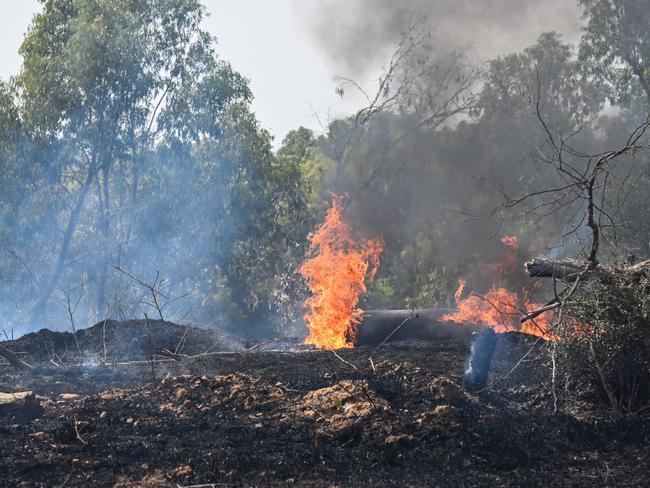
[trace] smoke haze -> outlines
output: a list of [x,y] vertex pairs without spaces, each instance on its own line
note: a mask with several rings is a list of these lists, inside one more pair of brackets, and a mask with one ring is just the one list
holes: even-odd
[[313,28],[313,34],[336,68],[351,76],[360,76],[370,69],[375,69],[385,61],[404,30],[412,23],[422,21],[433,33],[436,45],[441,53],[460,48],[466,48],[470,57],[481,61],[519,50],[533,43],[543,31],[556,31],[569,43],[577,43],[582,25],[580,8],[576,2],[563,0],[538,1],[532,0],[417,0],[402,2],[391,0],[330,0],[326,2],[320,2],[309,13],[309,21]]

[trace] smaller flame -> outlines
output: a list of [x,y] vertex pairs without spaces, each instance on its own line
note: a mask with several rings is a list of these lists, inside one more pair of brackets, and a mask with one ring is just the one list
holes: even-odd
[[521,294],[493,286],[488,292],[483,295],[473,293],[465,299],[461,298],[466,284],[464,280],[459,280],[459,285],[455,293],[457,305],[457,311],[442,317],[441,319],[461,324],[481,325],[490,327],[496,332],[500,333],[512,331],[516,331],[549,339],[553,337],[548,331],[552,323],[553,314],[547,312],[520,325],[520,316],[543,306],[529,302],[527,290],[522,290]]
[[[549,339],[556,337],[548,332],[554,316],[551,312],[546,312],[521,324],[520,317],[524,314],[540,308],[541,304],[530,303],[528,290],[524,289],[520,294],[492,284],[491,290],[482,295],[473,293],[466,298],[462,298],[466,285],[466,281],[461,279],[454,295],[458,310],[441,318],[456,323],[488,326],[498,333],[516,331]],[[495,282],[504,276],[507,276],[516,270],[517,261],[516,252],[519,246],[519,239],[515,236],[503,236],[500,241],[509,249],[503,260],[499,262],[480,265],[481,273],[487,276],[491,276]]]

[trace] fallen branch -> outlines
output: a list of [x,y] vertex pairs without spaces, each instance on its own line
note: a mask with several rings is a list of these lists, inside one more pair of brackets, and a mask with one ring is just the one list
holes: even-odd
[[21,359],[13,352],[8,349],[1,344],[0,345],[0,355],[4,358],[13,366],[17,369],[22,370],[33,370],[34,368],[30,365]]
[[77,417],[73,417],[73,424],[76,437],[82,444],[87,445],[88,445],[88,442],[81,437],[78,427],[79,425],[79,421],[75,418]]
[[540,315],[548,311],[554,310],[561,307],[562,303],[558,301],[554,301],[548,304],[533,311],[527,313],[523,315],[520,319],[520,323],[524,323],[527,321],[532,320],[536,318]]
[[573,281],[579,277],[583,278],[596,277],[602,281],[607,282],[617,275],[624,275],[632,277],[650,275],[650,260],[640,262],[634,265],[623,267],[621,268],[596,264],[586,261],[567,259],[555,260],[535,259],[525,263],[525,269],[530,277],[549,278],[554,278],[566,282]]
[[337,358],[345,364],[353,368],[354,370],[359,371],[358,367],[348,361],[344,359],[338,354],[333,350],[331,350],[331,351],[336,358]]

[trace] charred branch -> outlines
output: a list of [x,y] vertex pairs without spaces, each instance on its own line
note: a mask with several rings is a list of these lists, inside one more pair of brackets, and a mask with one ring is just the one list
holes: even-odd
[[607,266],[587,261],[583,261],[570,259],[554,260],[535,259],[525,263],[525,269],[530,277],[545,278],[553,278],[561,281],[572,282],[581,277],[586,279],[595,277],[603,282],[607,282],[616,276],[626,276],[632,278],[650,275],[650,259],[627,267],[620,267]]
[[17,369],[22,370],[30,370],[34,368],[24,361],[13,352],[8,349],[1,344],[0,345],[0,355],[4,358],[13,366]]

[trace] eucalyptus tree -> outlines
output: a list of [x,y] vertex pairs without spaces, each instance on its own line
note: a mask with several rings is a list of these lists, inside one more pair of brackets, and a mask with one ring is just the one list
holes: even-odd
[[[98,318],[107,315],[109,294],[128,286],[111,278],[113,264],[133,266],[136,273],[158,269],[193,292],[197,306],[214,308],[227,287],[236,288],[227,307],[247,311],[268,300],[254,297],[270,293],[273,278],[260,269],[272,235],[287,231],[293,239],[289,193],[301,177],[273,157],[270,134],[263,130],[250,110],[252,94],[245,79],[217,56],[215,39],[200,27],[207,12],[199,0],[41,0],[42,9],[33,19],[20,50],[24,62],[19,75],[1,88],[0,97],[0,129],[6,142],[8,134],[19,133],[21,140],[3,162],[23,178],[12,185],[25,193],[16,210],[23,219],[8,226],[12,238],[4,241],[15,256],[14,268],[25,262],[30,271],[19,276],[5,275],[3,281],[19,283],[26,292],[23,302],[31,308],[28,323],[41,325],[61,287],[67,289],[77,282],[84,283],[85,304]],[[258,272],[266,288],[245,273]]]
[[583,7],[587,25],[580,44],[580,56],[585,72],[603,89],[603,94],[614,104],[629,105],[635,101],[643,101],[647,107],[650,103],[650,10],[650,0],[579,0]]

